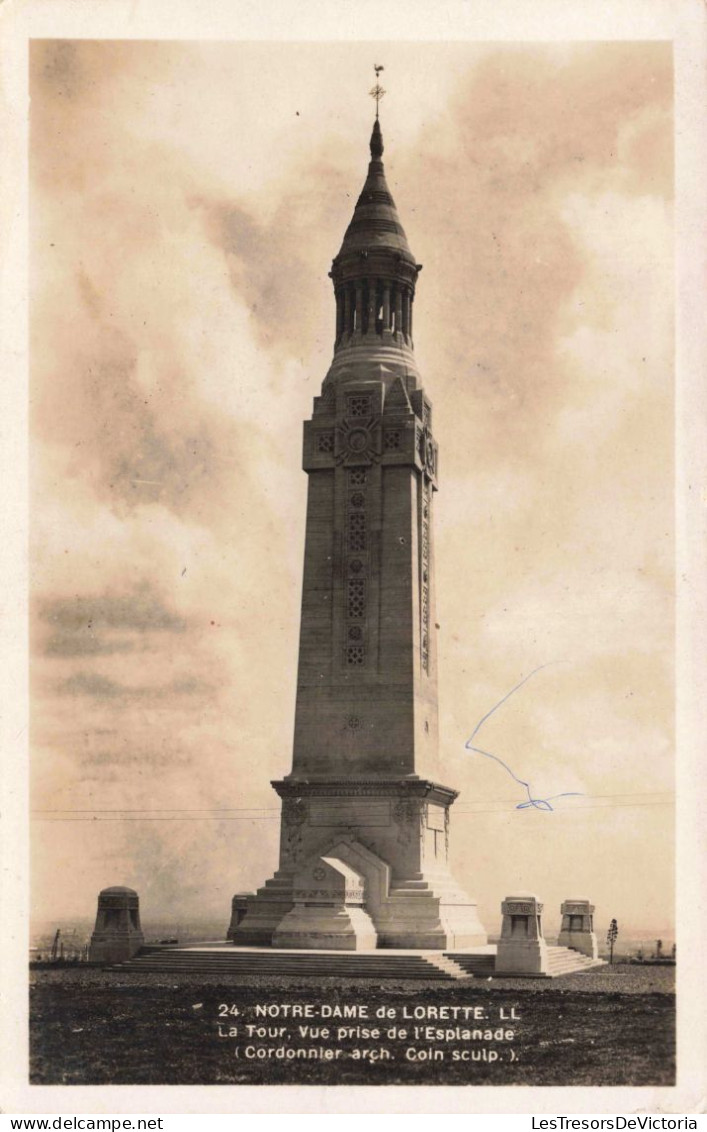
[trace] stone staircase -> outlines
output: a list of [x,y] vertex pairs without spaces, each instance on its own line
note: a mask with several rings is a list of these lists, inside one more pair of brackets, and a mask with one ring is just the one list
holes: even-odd
[[463,972],[466,977],[487,978],[494,976],[495,966],[495,953],[465,953],[455,952],[453,953],[445,953],[445,958],[451,959]]
[[389,953],[384,950],[365,953],[348,952],[253,950],[236,948],[220,949],[190,949],[146,946],[132,959],[109,968],[123,972],[157,972],[179,974],[212,974],[225,977],[254,975],[279,977],[286,976],[386,979],[453,980],[470,977],[463,969],[442,955]]
[[[381,950],[368,952],[302,951],[235,947],[229,945],[182,947],[159,945],[147,945],[131,960],[112,966],[110,970],[183,974],[212,974],[228,978],[253,975],[277,977],[282,976],[316,978],[363,978],[389,980],[431,980],[454,981],[495,977],[495,954],[489,951],[471,952],[400,952]],[[547,976],[529,976],[555,978],[605,965],[603,960],[593,960],[577,951],[562,946],[548,946],[549,970]]]
[[549,971],[548,977],[554,978],[562,975],[576,973],[605,965],[605,961],[600,959],[594,960],[576,950],[561,946],[548,946]]
[[437,967],[440,971],[445,973],[455,980],[466,979],[472,977],[471,973],[465,969],[463,965],[458,962],[456,956],[452,956],[441,952],[437,954],[431,953],[426,954],[425,958],[430,965]]

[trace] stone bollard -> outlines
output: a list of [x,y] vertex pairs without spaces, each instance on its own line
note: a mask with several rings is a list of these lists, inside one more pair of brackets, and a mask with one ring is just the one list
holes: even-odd
[[226,938],[231,942],[235,942],[235,933],[236,929],[247,912],[247,906],[248,900],[253,894],[236,893],[232,899],[232,903],[231,918]]
[[549,974],[549,962],[547,946],[543,936],[541,917],[543,906],[534,894],[522,894],[508,897],[502,902],[503,917],[501,938],[498,944],[495,969],[496,975],[531,975],[540,976]]
[[586,899],[568,899],[561,904],[562,922],[561,929],[558,939],[558,945],[571,948],[595,960],[598,958],[598,948],[596,936],[593,930],[593,915],[596,907]]
[[126,887],[116,886],[102,890],[99,894],[96,922],[89,949],[89,961],[94,962],[114,963],[130,959],[144,944],[144,938],[140,924],[138,892]]

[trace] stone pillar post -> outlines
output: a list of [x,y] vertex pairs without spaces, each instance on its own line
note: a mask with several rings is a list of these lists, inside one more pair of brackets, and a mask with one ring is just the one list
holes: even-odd
[[355,307],[356,331],[358,334],[362,334],[363,326],[363,288],[361,282],[356,282],[355,287]]
[[390,331],[390,317],[391,313],[390,304],[390,282],[386,281],[384,284],[383,295],[383,331]]
[[502,902],[502,934],[498,945],[495,970],[496,975],[506,974],[543,976],[549,974],[549,962],[547,946],[543,936],[541,917],[543,906],[534,894],[522,894],[508,897]]
[[336,292],[336,330],[335,345],[337,345],[341,339],[343,331],[344,321],[344,314],[343,297],[341,291]]
[[99,893],[96,922],[90,945],[89,956],[90,961],[110,963],[123,961],[132,957],[144,944],[144,937],[140,924],[138,893],[128,887],[117,886],[104,889]]
[[350,289],[347,285],[344,290],[344,333],[349,336],[352,330],[351,307],[351,293]]
[[367,315],[368,319],[367,330],[370,334],[375,332],[377,312],[376,307],[376,298],[377,292],[375,279],[368,279],[368,298]]
[[402,289],[399,283],[396,287],[395,298],[396,307],[395,318],[395,326],[396,334],[402,335],[403,327],[403,304]]
[[598,946],[596,936],[593,929],[593,915],[596,907],[586,899],[568,899],[561,904],[562,922],[561,929],[558,939],[558,945],[572,948],[593,959],[598,959]]
[[237,893],[233,896],[232,901],[231,919],[227,933],[227,939],[233,943],[235,939],[235,931],[239,924],[246,914],[248,898],[250,894]]

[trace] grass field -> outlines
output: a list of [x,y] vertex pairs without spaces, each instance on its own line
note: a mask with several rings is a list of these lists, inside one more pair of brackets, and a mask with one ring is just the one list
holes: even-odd
[[[32,1084],[370,1084],[674,1085],[675,1065],[673,969],[617,966],[552,980],[501,979],[376,985],[363,981],[246,978],[236,983],[220,977],[131,974],[79,967],[33,972],[30,1011]],[[309,1005],[310,1019],[256,1017],[256,1006]],[[464,1021],[459,1011],[442,1022],[433,1018],[443,1008],[473,1008],[488,1021]],[[353,1006],[357,1018],[321,1018],[323,1006],[330,1011]],[[513,1028],[513,1039],[498,1039],[498,1028]],[[355,1027],[380,1028],[374,1040]],[[469,1027],[483,1028],[483,1036],[467,1037]],[[431,1036],[425,1027],[444,1030],[444,1036]],[[299,1034],[299,1025],[313,1026],[311,1033]],[[320,1051],[304,1058],[295,1051]],[[384,1008],[386,1020],[375,1017]],[[232,1005],[238,1013],[224,1013]]]

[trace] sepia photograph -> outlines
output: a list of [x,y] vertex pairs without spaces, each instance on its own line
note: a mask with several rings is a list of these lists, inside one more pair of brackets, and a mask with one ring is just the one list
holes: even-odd
[[673,564],[672,52],[669,43],[522,45],[250,44],[35,40],[30,51],[32,550],[33,1081],[40,1083],[669,1084],[674,1083]]
[[28,1043],[22,1073],[36,1096],[80,1086],[184,1086],[258,1086],[284,1096],[290,1087],[407,1087],[483,1111],[475,1089],[575,1087],[575,1111],[601,1111],[620,1087],[667,1099],[678,1083],[676,989],[696,959],[677,897],[682,746],[679,632],[681,382],[676,366],[676,138],[679,133],[675,44],[667,37],[421,37],[413,40],[357,26],[355,37],[172,34],[163,20],[160,35],[30,34],[27,43],[28,613],[29,633],[27,985]]

